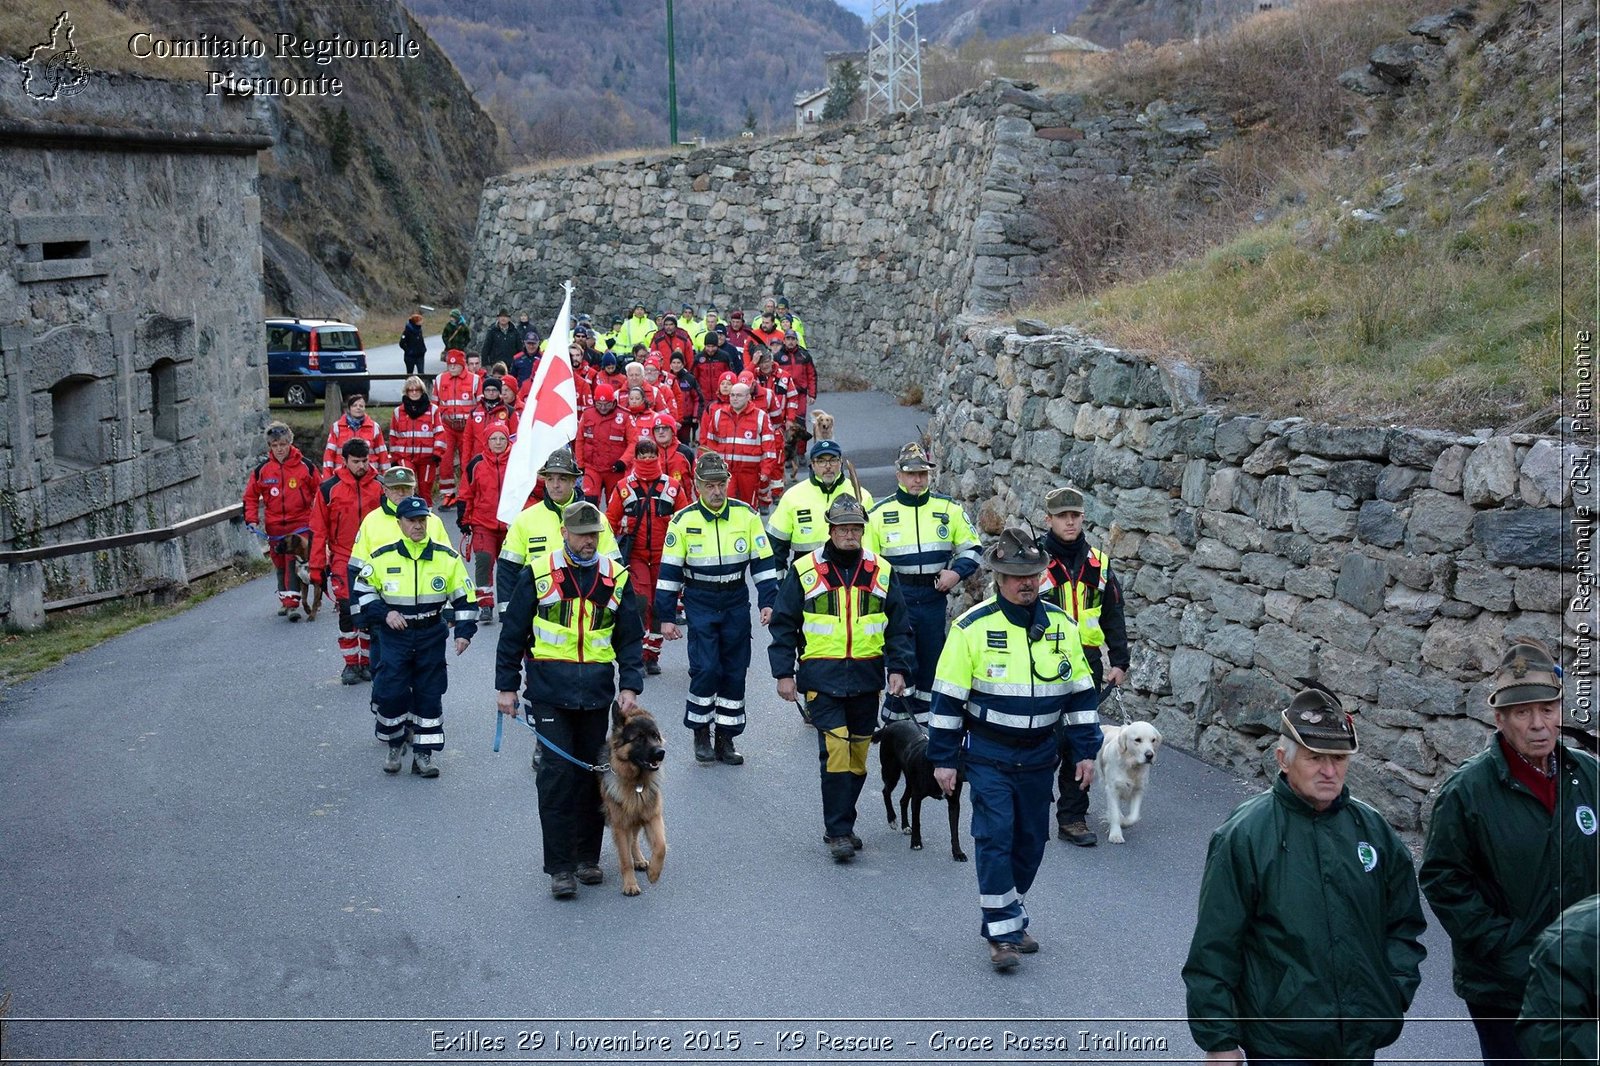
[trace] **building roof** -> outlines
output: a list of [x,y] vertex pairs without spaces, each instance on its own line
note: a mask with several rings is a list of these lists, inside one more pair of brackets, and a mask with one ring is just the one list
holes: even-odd
[[807,92],[797,93],[794,98],[794,106],[798,107],[802,107],[828,95],[830,91],[830,87],[823,87],[823,88]]
[[1067,52],[1088,52],[1093,53],[1106,52],[1110,50],[1084,38],[1057,33],[1051,35],[1043,42],[1024,51],[1024,55],[1034,55]]

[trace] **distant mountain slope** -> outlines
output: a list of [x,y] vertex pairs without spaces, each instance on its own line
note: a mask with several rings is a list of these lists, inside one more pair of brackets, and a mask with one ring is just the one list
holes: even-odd
[[[410,8],[455,63],[477,97],[506,129],[513,163],[579,156],[626,147],[666,143],[668,127],[665,5],[658,0],[475,0],[406,0]],[[830,0],[678,0],[674,5],[680,139],[735,136],[752,118],[759,133],[792,129],[792,102],[795,92],[823,86],[826,51],[865,49],[868,40],[861,19]]]
[[989,39],[1044,34],[1055,32],[1067,33],[1069,24],[1088,6],[1089,0],[939,0],[935,3],[923,3],[916,7],[919,34],[928,41],[954,47],[981,33]]
[[[77,42],[86,65],[159,77],[195,80],[198,94],[206,67],[237,70],[241,75],[300,79],[325,74],[344,82],[341,96],[264,97],[278,143],[260,156],[265,287],[269,312],[347,316],[364,307],[387,312],[420,300],[441,302],[458,295],[464,276],[482,181],[502,168],[495,124],[474,101],[451,62],[396,0],[342,0],[336,6],[304,0],[230,0],[223,4],[171,0],[74,0],[69,11],[79,28]],[[192,40],[204,35],[265,42],[267,58],[259,60],[139,60],[129,55],[129,34],[138,30],[169,40]],[[302,39],[391,40],[397,33],[418,42],[416,59],[280,60],[272,56],[278,33],[294,33]],[[34,5],[35,15],[12,9],[0,17],[0,51],[22,56],[58,10]]]

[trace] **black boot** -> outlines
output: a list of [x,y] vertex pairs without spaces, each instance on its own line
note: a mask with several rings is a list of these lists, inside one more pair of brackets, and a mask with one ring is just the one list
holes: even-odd
[[745,761],[743,756],[734,749],[732,736],[719,729],[716,733],[714,747],[716,760],[729,765],[742,765]]
[[708,763],[715,761],[716,757],[713,750],[710,732],[710,726],[699,726],[694,728],[694,754],[697,762]]

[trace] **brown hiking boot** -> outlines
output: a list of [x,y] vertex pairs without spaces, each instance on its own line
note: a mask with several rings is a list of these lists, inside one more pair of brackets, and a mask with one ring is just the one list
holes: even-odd
[[1024,930],[1020,943],[1016,945],[1017,949],[1020,954],[1033,954],[1038,952],[1040,948],[1039,942]]
[[991,966],[998,972],[1009,972],[1016,969],[1020,964],[1020,957],[1017,945],[1003,942],[989,941]]
[[1090,829],[1085,821],[1081,820],[1058,825],[1058,837],[1076,846],[1083,847],[1091,847],[1097,844],[1098,838],[1095,832]]
[[598,864],[590,863],[584,863],[577,866],[575,874],[577,881],[585,885],[597,885],[603,883],[603,873]]

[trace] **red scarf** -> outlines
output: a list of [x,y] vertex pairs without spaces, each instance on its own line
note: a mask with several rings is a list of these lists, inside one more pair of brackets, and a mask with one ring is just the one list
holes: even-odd
[[642,489],[658,479],[661,474],[661,466],[659,457],[652,458],[636,458],[634,464],[634,471]]

